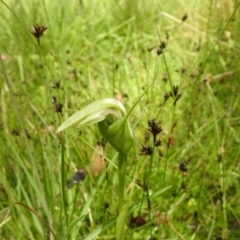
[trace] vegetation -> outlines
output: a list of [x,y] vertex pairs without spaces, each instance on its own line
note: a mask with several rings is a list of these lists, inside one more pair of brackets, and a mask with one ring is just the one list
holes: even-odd
[[[240,239],[240,208],[238,204],[239,189],[240,127],[239,63],[240,43],[239,35],[240,27],[239,1],[235,0],[170,1],[144,0],[134,1],[120,0],[25,1],[19,2],[11,0],[0,2],[1,17],[0,42],[0,96],[0,239],[147,239]],[[126,170],[118,174],[118,152],[102,136],[97,125],[89,125],[79,129],[70,128],[60,133],[56,133],[59,126],[71,115],[94,101],[107,98],[114,98],[123,103],[129,116],[128,120],[134,133],[134,143],[128,154]],[[119,175],[124,176],[124,189],[119,181]],[[121,189],[125,192],[122,198]]]

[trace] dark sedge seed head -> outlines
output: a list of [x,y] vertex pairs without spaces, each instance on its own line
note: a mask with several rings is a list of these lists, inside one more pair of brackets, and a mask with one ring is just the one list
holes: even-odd
[[56,97],[54,95],[52,98],[52,102],[55,108],[56,112],[62,113],[63,104],[58,102]]
[[57,80],[52,87],[53,88],[59,89],[61,85],[60,80]]
[[54,95],[52,98],[53,105],[54,104],[58,103],[57,102],[57,99]]
[[163,76],[162,80],[166,83],[168,79],[168,77],[167,76]]
[[12,135],[16,136],[20,136],[19,130],[17,129],[13,129],[11,132]]
[[35,25],[32,29],[31,34],[38,39],[40,38],[47,29],[47,27],[42,24],[43,25],[37,25],[39,24]]
[[165,93],[164,96],[164,102],[165,102],[169,99],[170,95],[167,93]]
[[186,164],[187,163],[181,162],[179,164],[179,169],[183,174],[187,174],[188,170]]
[[104,205],[105,210],[107,210],[109,208],[110,204],[107,202],[105,202]]
[[155,145],[157,147],[161,146],[162,145],[162,141],[160,140],[156,140]]
[[140,152],[140,155],[151,155],[153,151],[152,147],[148,146],[146,146],[142,145],[142,148]]
[[188,17],[187,13],[186,15],[185,13],[182,18],[182,22],[186,21]]
[[178,94],[179,89],[178,86],[173,86],[173,95],[176,97]]
[[62,113],[63,104],[61,103],[56,103],[55,108],[56,108],[56,112]]
[[73,174],[73,180],[75,184],[81,182],[79,181],[83,181],[84,180],[86,176],[86,172],[82,169],[81,169],[77,171]]
[[158,48],[157,50],[157,54],[158,56],[162,54],[163,50],[162,48]]
[[164,49],[166,48],[167,44],[165,41],[161,41],[161,43],[159,47],[159,48]]
[[161,133],[163,129],[162,128],[159,124],[157,120],[153,119],[153,120],[148,121],[148,129],[153,135],[155,137],[160,133]]

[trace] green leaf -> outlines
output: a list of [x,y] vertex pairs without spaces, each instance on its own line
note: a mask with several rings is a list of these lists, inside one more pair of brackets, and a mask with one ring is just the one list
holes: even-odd
[[73,222],[71,222],[66,231],[65,238],[67,237],[67,236],[70,232],[77,224],[80,220],[81,220],[87,215],[89,214],[87,213],[85,214],[84,214],[75,219]]
[[96,239],[97,236],[99,236],[99,234],[108,229],[116,222],[116,218],[113,218],[111,219],[105,223],[103,223],[103,224],[99,226],[85,237],[83,240],[89,240]]

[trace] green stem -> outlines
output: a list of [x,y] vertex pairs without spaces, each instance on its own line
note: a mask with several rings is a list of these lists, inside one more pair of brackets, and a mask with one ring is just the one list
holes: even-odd
[[152,153],[150,157],[149,169],[148,176],[148,181],[149,181],[151,176],[152,170],[152,165],[154,156],[155,146],[155,138],[153,141]]
[[124,185],[125,175],[127,163],[127,155],[119,153],[118,169],[119,183],[119,212],[121,211],[123,206],[124,200]]

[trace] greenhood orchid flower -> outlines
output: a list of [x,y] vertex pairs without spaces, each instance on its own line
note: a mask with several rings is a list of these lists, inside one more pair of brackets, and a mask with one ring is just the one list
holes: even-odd
[[90,124],[97,123],[101,134],[112,146],[115,150],[122,154],[127,155],[133,144],[133,134],[128,121],[126,111],[124,105],[119,101],[113,98],[106,98],[94,102],[90,104],[81,110],[76,112],[65,121],[61,125],[57,130],[57,133],[60,132],[69,127],[78,127],[78,128],[86,126]]
[[82,127],[86,126],[90,124],[97,123],[101,134],[111,145],[119,154],[118,165],[119,187],[119,211],[121,211],[123,207],[124,197],[124,181],[127,163],[127,156],[133,144],[133,134],[128,121],[128,116],[125,109],[124,105],[119,101],[115,99],[111,98],[106,98],[94,102],[90,104],[81,110],[76,112],[65,121],[60,126],[57,130],[57,134],[58,133],[70,127]]
[[86,126],[90,124],[97,123],[101,134],[111,145],[119,154],[118,163],[118,173],[119,183],[118,192],[119,196],[118,201],[118,210],[119,214],[117,219],[116,228],[116,239],[120,240],[124,239],[124,231],[125,223],[127,218],[128,206],[128,201],[126,205],[124,202],[126,195],[124,195],[124,187],[125,177],[127,165],[127,160],[128,154],[133,145],[134,140],[132,130],[129,124],[128,119],[130,114],[155,81],[156,77],[149,86],[145,90],[138,99],[127,114],[124,106],[121,102],[117,100],[112,98],[108,98],[96,101],[90,104],[81,110],[76,112],[65,121],[61,125],[57,130],[57,134],[58,133],[69,127],[81,127]]

